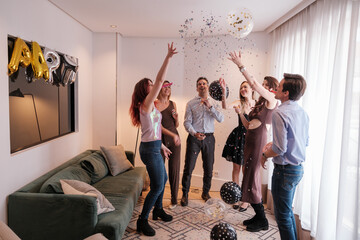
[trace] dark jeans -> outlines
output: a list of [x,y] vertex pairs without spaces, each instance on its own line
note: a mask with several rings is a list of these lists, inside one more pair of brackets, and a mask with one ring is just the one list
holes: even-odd
[[288,165],[283,166],[275,164],[272,179],[272,192],[274,207],[275,216],[278,226],[281,238],[281,239],[285,240],[296,240],[297,238],[296,225],[294,215],[292,209],[292,205],[296,187],[302,178],[304,171],[301,165],[298,166]]
[[148,142],[141,142],[139,150],[141,159],[146,166],[147,171],[149,175],[150,181],[150,190],[145,199],[141,215],[141,219],[148,219],[149,214],[153,206],[156,208],[162,208],[162,202],[165,184],[167,180],[167,176],[165,168],[163,159],[161,153],[161,144],[162,144],[160,140],[156,141]]
[[189,134],[187,139],[187,143],[185,160],[185,164],[183,173],[182,184],[182,188],[183,194],[187,194],[189,190],[191,181],[191,176],[194,169],[199,152],[201,151],[204,172],[203,179],[203,192],[206,193],[210,192],[212,176],[214,160],[215,140],[213,134],[206,134],[205,139],[200,141],[195,137]]

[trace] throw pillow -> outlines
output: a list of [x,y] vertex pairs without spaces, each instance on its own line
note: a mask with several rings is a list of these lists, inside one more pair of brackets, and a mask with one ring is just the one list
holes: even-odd
[[5,222],[0,221],[0,239],[9,240],[21,240],[12,230],[9,226],[4,223]]
[[98,215],[102,213],[110,212],[115,210],[114,206],[106,199],[104,195],[95,188],[92,186],[86,183],[80,181],[74,180],[61,179],[60,181],[64,194],[65,194],[87,195],[97,197],[97,213]]
[[60,179],[70,179],[82,181],[87,183],[91,183],[91,179],[89,175],[79,164],[75,164],[67,167],[61,170],[48,179],[41,187],[40,192],[43,193],[63,193],[62,188],[60,183]]
[[107,175],[109,171],[107,166],[106,161],[100,151],[97,151],[81,159],[80,163],[81,167],[87,171],[90,174],[91,178],[91,184],[93,184],[97,182]]
[[134,168],[133,166],[127,158],[124,149],[122,145],[116,145],[118,146],[114,146],[106,147],[102,146],[100,147],[103,154],[105,158],[112,176],[115,176],[121,173],[126,171],[126,170]]

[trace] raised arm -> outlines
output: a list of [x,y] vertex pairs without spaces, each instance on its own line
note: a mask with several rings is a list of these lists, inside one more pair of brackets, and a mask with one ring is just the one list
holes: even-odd
[[257,92],[269,102],[269,104],[267,107],[271,109],[275,107],[277,101],[274,94],[263,87],[246,69],[241,60],[241,52],[238,53],[238,54],[234,51],[229,54],[230,57],[228,59],[235,63],[249,84],[251,88],[255,90]]
[[151,112],[152,111],[154,102],[160,91],[167,72],[167,70],[170,58],[175,54],[177,54],[176,49],[173,45],[173,43],[170,44],[172,45],[168,44],[168,52],[160,69],[158,73],[155,81],[152,88],[147,96],[144,101],[143,106],[143,110],[147,112]]
[[226,84],[224,79],[222,78],[220,78],[219,81],[220,85],[222,89],[222,107],[223,109],[227,109],[226,96]]

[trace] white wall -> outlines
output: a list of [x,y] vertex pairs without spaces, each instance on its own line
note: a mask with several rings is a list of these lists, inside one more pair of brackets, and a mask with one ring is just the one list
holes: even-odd
[[117,50],[116,33],[93,33],[93,90],[93,144],[94,148],[99,149],[100,146],[108,146],[115,145],[116,113],[116,82],[117,60],[116,62],[117,55],[116,48]]
[[[135,151],[137,129],[132,126],[128,112],[134,85],[143,77],[154,79],[166,53],[166,43],[174,41],[179,53],[172,58],[168,72],[167,79],[173,82],[171,99],[176,102],[178,108],[180,123],[178,130],[182,141],[181,173],[184,166],[187,133],[183,126],[183,122],[186,104],[191,99],[197,95],[196,88],[196,79],[200,76],[206,76],[210,83],[220,77],[224,77],[230,89],[229,102],[238,98],[240,83],[244,80],[236,66],[227,59],[227,55],[230,51],[242,49],[244,62],[248,70],[261,82],[264,76],[268,74],[267,56],[269,36],[265,33],[252,33],[245,39],[236,39],[230,36],[221,36],[192,39],[186,39],[130,38],[122,38],[120,51],[121,65],[119,72],[118,85],[119,90],[118,105],[119,114],[118,121],[118,142],[124,145],[126,149]],[[219,190],[222,183],[231,180],[232,163],[227,162],[221,155],[225,143],[228,135],[237,124],[237,117],[233,110],[225,110],[225,123],[215,124],[215,131],[216,145],[214,170],[218,171],[218,177],[214,177],[212,190]],[[202,163],[199,156],[193,175],[192,185],[202,187]],[[143,165],[137,152],[136,165]]]
[[[0,131],[1,135],[0,144],[0,220],[7,221],[7,196],[21,187],[79,153],[92,147],[92,33],[46,0],[36,0],[30,1],[22,0],[2,1],[0,12],[0,54],[0,64],[1,68],[0,75]],[[7,68],[8,61],[7,38],[8,34],[16,36],[29,41],[35,41],[44,46],[77,57],[79,61],[79,75],[76,89],[77,93],[77,131],[73,133],[14,154],[10,154],[9,111],[8,83]]]

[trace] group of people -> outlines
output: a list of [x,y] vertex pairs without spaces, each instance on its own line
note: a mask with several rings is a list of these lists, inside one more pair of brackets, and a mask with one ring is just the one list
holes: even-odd
[[[222,109],[233,108],[238,116],[239,124],[230,134],[223,149],[222,157],[233,163],[232,180],[238,184],[241,166],[243,175],[241,187],[242,191],[242,204],[233,206],[240,211],[246,211],[250,203],[256,213],[254,217],[243,222],[248,231],[255,232],[268,229],[268,222],[264,210],[261,193],[261,181],[260,170],[261,166],[266,168],[265,163],[268,158],[273,158],[274,170],[272,181],[272,192],[274,203],[275,216],[282,239],[296,239],[296,226],[292,208],[292,203],[296,187],[303,175],[303,168],[301,163],[305,161],[305,149],[308,143],[308,130],[309,120],[307,114],[296,102],[304,94],[307,84],[301,75],[285,73],[280,83],[273,77],[267,76],[261,84],[248,72],[242,62],[241,53],[231,52],[228,59],[237,65],[241,74],[245,77],[245,81],[240,85],[239,95],[240,99],[230,104],[226,103],[226,84],[224,79],[220,78],[219,82],[222,89]],[[153,209],[153,220],[161,219],[166,222],[172,220],[172,216],[165,212],[162,205],[163,194],[167,177],[164,160],[169,159],[169,179],[171,190],[171,202],[170,209],[176,207],[179,187],[181,141],[177,129],[179,123],[176,105],[170,98],[172,82],[164,81],[170,59],[178,52],[171,42],[168,46],[168,52],[154,82],[147,78],[142,79],[135,85],[130,109],[130,113],[133,124],[142,128],[140,151],[140,156],[147,169],[150,180],[150,190],[146,197],[142,211],[137,222],[137,231],[149,236],[155,236],[155,231],[148,223],[149,212]],[[201,196],[206,202],[210,197],[209,192],[211,188],[215,149],[214,122],[224,122],[224,116],[209,97],[209,83],[205,77],[199,77],[196,82],[196,88],[198,95],[187,103],[185,113],[184,126],[188,134],[186,145],[185,163],[183,173],[181,206],[187,206],[191,179],[198,155],[201,151],[204,172],[203,177],[203,187]],[[273,124],[273,142],[267,143],[267,124]],[[260,96],[257,102],[254,98],[255,90]],[[281,103],[279,107],[278,99]]]

